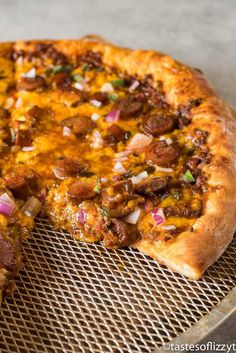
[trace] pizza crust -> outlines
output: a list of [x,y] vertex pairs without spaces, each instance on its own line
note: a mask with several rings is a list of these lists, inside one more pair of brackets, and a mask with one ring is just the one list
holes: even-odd
[[[236,191],[236,150],[235,146],[236,134],[236,123],[230,111],[217,95],[201,73],[176,61],[169,56],[153,51],[122,49],[115,46],[96,36],[88,36],[80,40],[63,41],[43,41],[49,43],[53,43],[56,48],[68,55],[75,55],[91,49],[102,54],[104,63],[125,71],[130,75],[137,75],[143,78],[148,73],[153,75],[154,84],[161,80],[166,94],[167,101],[176,108],[200,97],[205,101],[200,106],[193,109],[191,128],[199,128],[209,132],[208,147],[212,156],[212,163],[204,167],[204,171],[208,178],[208,182],[213,191],[205,193],[205,207],[203,216],[197,219],[191,232],[183,232],[173,241],[164,243],[160,241],[155,243],[144,239],[137,242],[134,247],[163,263],[173,270],[192,279],[199,279],[207,268],[220,257],[232,239],[236,226],[236,204],[234,200],[234,195]],[[18,41],[15,45],[16,49],[25,47],[29,48],[35,45],[38,41],[22,42]]]

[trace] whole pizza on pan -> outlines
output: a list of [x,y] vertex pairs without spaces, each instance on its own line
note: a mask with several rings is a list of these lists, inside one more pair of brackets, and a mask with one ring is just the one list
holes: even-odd
[[199,279],[203,273],[223,252],[231,240],[236,226],[236,205],[234,199],[236,188],[236,124],[229,110],[217,96],[204,78],[200,70],[190,68],[174,60],[169,56],[153,51],[121,49],[93,35],[78,40],[34,41],[21,41],[0,44],[0,165],[1,171],[0,194],[0,289],[2,294],[9,287],[21,264],[21,245],[34,226],[33,218],[39,213],[50,219],[56,228],[66,230],[76,239],[88,242],[103,242],[105,247],[113,249],[129,246],[139,249],[175,271],[192,279]]

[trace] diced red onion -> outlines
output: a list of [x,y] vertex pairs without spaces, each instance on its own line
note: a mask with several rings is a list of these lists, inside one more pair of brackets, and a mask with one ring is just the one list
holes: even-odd
[[15,208],[15,204],[14,203],[7,193],[2,193],[4,194],[0,195],[0,214],[1,214],[8,217],[9,216],[10,216]]
[[6,109],[10,109],[14,104],[14,102],[15,102],[13,97],[8,97],[6,100],[5,104],[4,105],[5,110]]
[[127,223],[134,224],[136,224],[139,218],[141,213],[141,209],[137,208],[139,209],[137,209],[126,216],[124,219]]
[[169,145],[173,143],[172,139],[170,138],[160,137],[160,141],[164,141]]
[[34,218],[40,212],[42,204],[38,199],[33,196],[31,196],[26,202],[23,206],[21,210],[23,213],[30,217]]
[[168,226],[163,226],[162,229],[168,231],[177,229],[176,228],[176,226],[174,225],[166,225]]
[[19,97],[16,102],[15,106],[17,107],[15,108],[20,108],[21,107],[23,102],[21,98]]
[[71,129],[66,126],[64,126],[63,129],[63,136],[70,136],[71,134]]
[[104,141],[99,131],[95,131],[92,136],[92,140],[91,147],[95,148],[96,149],[102,148],[104,143]]
[[84,225],[86,222],[86,214],[84,210],[81,210],[77,212],[76,217],[78,222],[82,225]]
[[41,201],[41,202],[45,200],[47,193],[45,188],[43,188],[40,192],[40,194],[38,196],[39,201]]
[[101,178],[101,183],[103,184],[107,182],[109,180],[106,178]]
[[33,68],[32,69],[25,73],[21,74],[21,77],[28,78],[35,78],[36,76],[36,70],[37,69]]
[[131,180],[133,184],[137,184],[139,183],[144,179],[148,177],[148,173],[145,171],[142,172],[135,176],[131,178]]
[[96,107],[101,107],[102,103],[100,101],[96,100],[91,100],[90,103]]
[[171,173],[175,170],[172,168],[166,168],[158,166],[155,166],[156,171],[160,172]]
[[126,148],[128,150],[136,151],[137,150],[141,152],[142,151],[151,143],[153,138],[152,136],[148,136],[144,134],[138,133],[136,135],[132,137],[128,144]]
[[29,152],[35,150],[35,146],[24,146],[23,148],[22,146],[22,151],[25,152]]
[[82,86],[84,85],[79,82],[75,82],[77,83],[74,83],[74,87],[79,90],[82,91],[84,87]]
[[119,118],[120,112],[119,110],[113,109],[115,110],[111,110],[106,117],[106,122],[117,122]]
[[134,80],[130,87],[129,86],[129,91],[132,92],[138,87],[140,83],[138,82],[140,81]]
[[93,113],[91,116],[91,118],[93,121],[97,121],[100,117],[100,115],[96,113]]
[[114,89],[111,83],[107,82],[108,83],[104,83],[101,88],[101,92],[113,92],[114,90]]
[[58,168],[54,167],[53,170],[53,172],[56,177],[57,178],[62,180],[66,179],[66,178],[63,172],[60,172],[62,171]]
[[115,159],[119,159],[123,158],[127,156],[132,152],[130,151],[124,150],[126,151],[120,151],[122,152],[115,153]]
[[125,174],[127,171],[124,167],[120,161],[117,161],[115,164],[113,171],[118,172],[120,174]]
[[155,208],[157,209],[153,209],[151,212],[152,215],[154,220],[155,220],[156,225],[158,225],[162,224],[165,220],[164,214],[162,208]]

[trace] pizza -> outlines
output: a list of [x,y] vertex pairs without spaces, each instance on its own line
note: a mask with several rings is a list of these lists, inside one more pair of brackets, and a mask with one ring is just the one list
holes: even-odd
[[235,148],[236,124],[229,110],[209,85],[200,70],[190,68],[168,56],[154,51],[134,50],[119,48],[94,35],[77,40],[55,40],[19,41],[0,45],[0,268],[0,293],[11,290],[13,281],[21,266],[21,247],[33,228],[35,216],[47,217],[57,229],[64,230],[80,241],[101,243],[108,248],[133,247],[150,256],[171,269],[191,279],[199,279],[210,265],[217,260],[231,241],[236,224],[236,207],[234,199],[236,180],[236,152]]

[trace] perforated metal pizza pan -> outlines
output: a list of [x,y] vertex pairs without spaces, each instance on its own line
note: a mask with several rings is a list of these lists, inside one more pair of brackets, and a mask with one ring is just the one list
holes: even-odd
[[[150,258],[132,249],[123,249],[115,251],[106,250],[101,245],[80,243],[74,240],[67,233],[55,231],[47,220],[38,219],[32,236],[24,245],[24,266],[17,280],[17,287],[13,297],[6,298],[3,303],[0,324],[0,353],[33,353],[37,352],[74,353],[148,353],[175,339],[192,342],[206,334],[231,312],[235,304],[236,243],[235,239],[221,258],[211,267],[200,281],[190,281],[180,275],[173,273]],[[213,309],[219,304],[218,309]]]

